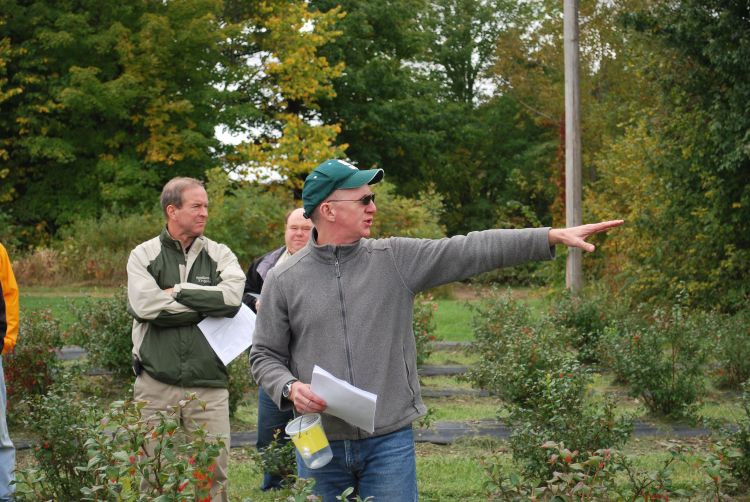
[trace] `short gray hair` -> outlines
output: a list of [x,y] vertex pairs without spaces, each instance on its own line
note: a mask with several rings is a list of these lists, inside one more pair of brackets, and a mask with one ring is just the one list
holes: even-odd
[[319,210],[320,204],[314,208],[311,214],[309,219],[310,219],[314,226],[317,226],[318,221],[320,218],[320,212]]
[[195,186],[204,187],[204,183],[202,181],[188,177],[175,177],[168,181],[163,188],[160,200],[164,214],[167,216],[167,208],[170,204],[180,209],[182,205],[182,194],[187,189]]

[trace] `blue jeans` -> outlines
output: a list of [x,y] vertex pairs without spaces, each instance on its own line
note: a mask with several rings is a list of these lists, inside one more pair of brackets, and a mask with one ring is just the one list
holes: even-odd
[[2,357],[0,354],[0,501],[9,501],[13,499],[14,485],[9,484],[14,480],[15,460],[15,449],[9,435],[7,423],[7,409],[6,388],[3,368],[2,363]]
[[330,442],[333,458],[330,463],[323,467],[315,470],[307,468],[297,452],[298,475],[303,478],[312,478],[316,481],[314,491],[325,502],[335,502],[337,497],[349,487],[354,487],[352,499],[357,495],[363,499],[373,497],[375,502],[416,502],[418,498],[416,475],[416,455],[412,427],[411,425],[385,435],[358,440],[339,440]]
[[[286,444],[289,440],[284,432],[284,428],[289,421],[293,418],[293,412],[291,409],[287,411],[281,411],[266,392],[259,386],[258,397],[258,433],[256,445],[258,451],[262,451],[274,440],[274,436],[277,435],[276,440],[279,445]],[[261,487],[263,491],[281,487],[283,479],[279,476],[265,471]]]

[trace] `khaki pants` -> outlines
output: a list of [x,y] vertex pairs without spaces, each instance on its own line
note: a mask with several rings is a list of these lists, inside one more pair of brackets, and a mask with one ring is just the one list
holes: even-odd
[[[186,394],[195,393],[197,399],[206,403],[205,409],[196,402],[191,402],[180,411],[180,416],[176,417],[185,431],[190,432],[202,427],[212,438],[220,438],[224,441],[225,445],[216,461],[216,469],[214,473],[214,483],[211,489],[211,500],[216,501],[220,500],[224,502],[228,500],[227,490],[228,486],[227,476],[230,441],[230,430],[228,400],[228,389],[197,387],[179,387],[163,383],[156,380],[143,371],[136,379],[134,389],[134,400],[139,401],[144,401],[148,403],[142,411],[144,417],[148,418],[160,411],[165,411],[176,405],[185,398]],[[150,444],[148,449],[151,454]]]

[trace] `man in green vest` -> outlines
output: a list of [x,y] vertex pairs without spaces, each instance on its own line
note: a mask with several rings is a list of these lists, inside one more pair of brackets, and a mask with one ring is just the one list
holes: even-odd
[[[137,376],[134,388],[134,399],[148,403],[142,414],[147,417],[173,408],[189,393],[194,393],[198,400],[178,409],[180,424],[189,432],[201,427],[214,437],[220,438],[226,443],[217,460],[211,485],[211,499],[227,501],[227,470],[230,433],[228,398],[228,371],[207,341],[197,324],[206,317],[234,317],[240,308],[245,277],[236,257],[228,247],[206,238],[203,234],[208,216],[208,196],[201,182],[191,178],[178,177],[171,180],[163,187],[161,203],[166,219],[166,224],[160,235],[139,245],[132,251],[127,265],[128,285],[128,308],[134,319],[132,334],[134,367]],[[142,488],[147,488],[150,480],[144,480]]]

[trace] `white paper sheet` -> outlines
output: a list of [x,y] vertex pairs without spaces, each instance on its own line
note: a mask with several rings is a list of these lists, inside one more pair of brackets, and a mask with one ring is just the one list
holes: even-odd
[[214,351],[226,366],[235,358],[251,345],[255,326],[256,316],[254,312],[243,303],[238,312],[233,318],[217,317],[207,317],[197,325]]
[[374,425],[377,395],[353,386],[347,382],[335,377],[325,370],[316,365],[313,371],[311,385],[311,390],[316,394],[326,400],[327,406],[325,413],[335,416],[370,433],[374,433]]

